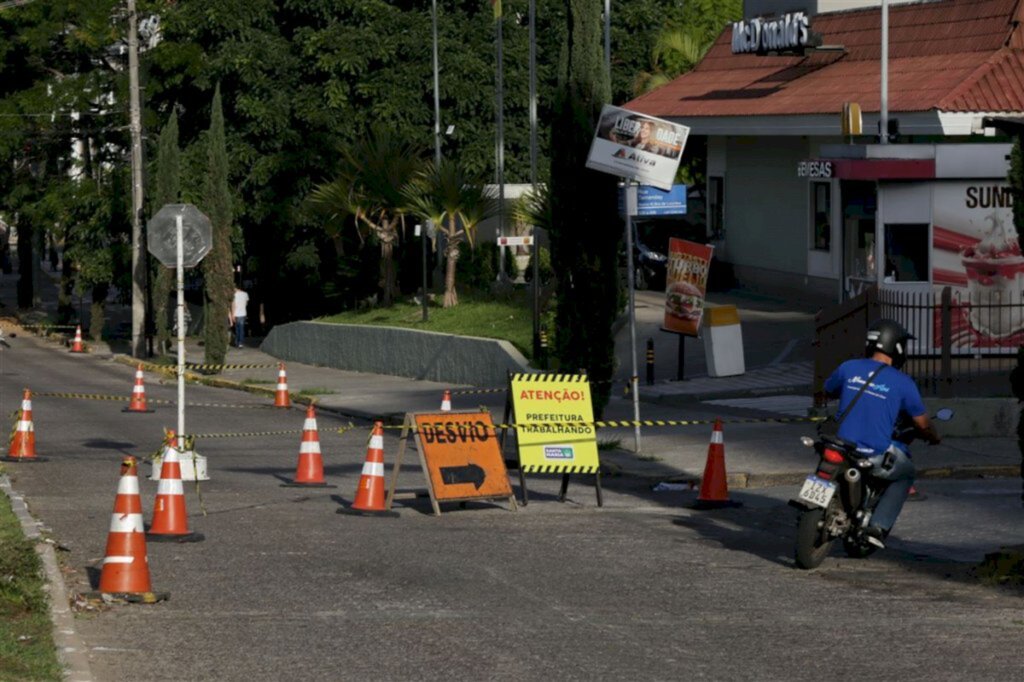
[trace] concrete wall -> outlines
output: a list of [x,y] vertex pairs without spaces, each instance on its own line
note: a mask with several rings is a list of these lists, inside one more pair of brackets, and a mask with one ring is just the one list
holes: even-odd
[[347,370],[388,374],[447,383],[486,386],[499,386],[505,384],[507,371],[519,372],[528,371],[526,358],[507,341],[450,335],[388,327],[330,324],[315,322],[295,322],[274,327],[261,345],[261,350],[280,359]]

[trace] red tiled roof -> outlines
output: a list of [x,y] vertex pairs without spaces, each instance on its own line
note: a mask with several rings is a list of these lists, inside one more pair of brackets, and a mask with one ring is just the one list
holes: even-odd
[[[657,116],[674,117],[806,114],[830,114],[840,111],[844,102],[858,102],[864,112],[880,110],[880,9],[876,8],[816,15],[811,20],[811,31],[821,34],[825,45],[843,45],[844,52],[810,52],[805,56],[765,56],[731,53],[731,26],[725,29],[700,64],[692,71],[654,91],[631,101],[627,107]],[[1016,28],[1024,18],[1024,0],[943,0],[890,7],[889,108],[890,112],[945,111],[1024,112],[1024,28]]]

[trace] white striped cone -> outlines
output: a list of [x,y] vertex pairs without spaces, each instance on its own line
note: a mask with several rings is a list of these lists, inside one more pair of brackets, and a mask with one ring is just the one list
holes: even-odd
[[315,409],[313,405],[309,405],[307,409],[300,448],[299,458],[293,485],[311,485],[324,486],[325,482],[322,457],[315,415]]
[[82,337],[81,326],[77,324],[76,328],[75,335],[70,352],[80,353],[84,352]]
[[451,395],[450,390],[445,390],[443,396],[440,409],[443,412],[449,412],[452,410]]
[[288,390],[286,373],[284,363],[279,363],[278,381],[275,393],[275,407],[290,407],[290,398]]
[[124,411],[127,412],[151,412],[147,407],[145,392],[143,367],[141,363],[137,367],[130,404]]
[[147,593],[151,591],[151,587],[137,472],[137,464],[134,457],[128,456],[122,462],[122,470],[110,526],[104,561],[98,588],[100,593]]
[[383,422],[376,421],[368,445],[366,459],[364,463],[355,501],[351,508],[360,511],[385,511],[384,459],[383,452]]
[[153,518],[148,537],[163,536],[179,537],[192,535],[189,530],[184,492],[181,476],[181,468],[179,452],[176,446],[170,444],[163,454],[161,464],[161,473],[154,505]]
[[32,419],[32,410],[31,393],[30,389],[24,389],[20,417],[16,424],[14,433],[9,447],[8,458],[17,459],[32,459],[36,458],[34,425]]

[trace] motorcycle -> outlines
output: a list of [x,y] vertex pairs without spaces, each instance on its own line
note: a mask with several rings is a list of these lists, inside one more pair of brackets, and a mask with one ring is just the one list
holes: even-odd
[[[803,569],[813,569],[820,565],[828,555],[835,541],[840,538],[847,555],[854,558],[865,558],[878,549],[866,533],[873,511],[889,482],[871,474],[874,464],[869,455],[858,452],[854,444],[837,437],[821,436],[816,439],[805,436],[800,439],[804,446],[813,447],[820,458],[816,471],[807,477],[796,498],[788,503],[799,510],[798,519],[795,558],[797,566]],[[902,419],[894,429],[893,440],[908,445],[916,438],[917,430],[910,419]],[[947,421],[953,417],[953,409],[943,408],[932,418],[939,421]]]

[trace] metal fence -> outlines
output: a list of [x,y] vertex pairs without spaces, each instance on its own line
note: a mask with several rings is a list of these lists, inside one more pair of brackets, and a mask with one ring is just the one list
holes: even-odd
[[861,355],[867,327],[872,320],[883,317],[897,320],[917,338],[909,343],[908,361],[903,369],[917,381],[923,394],[943,397],[994,396],[1010,396],[1009,371],[1016,365],[1018,348],[1024,345],[1024,296],[1020,291],[971,290],[964,295],[949,287],[936,291],[907,291],[870,289],[854,299],[818,314],[816,339],[817,344],[815,381],[816,399],[821,400],[820,389],[829,372],[843,360]]

